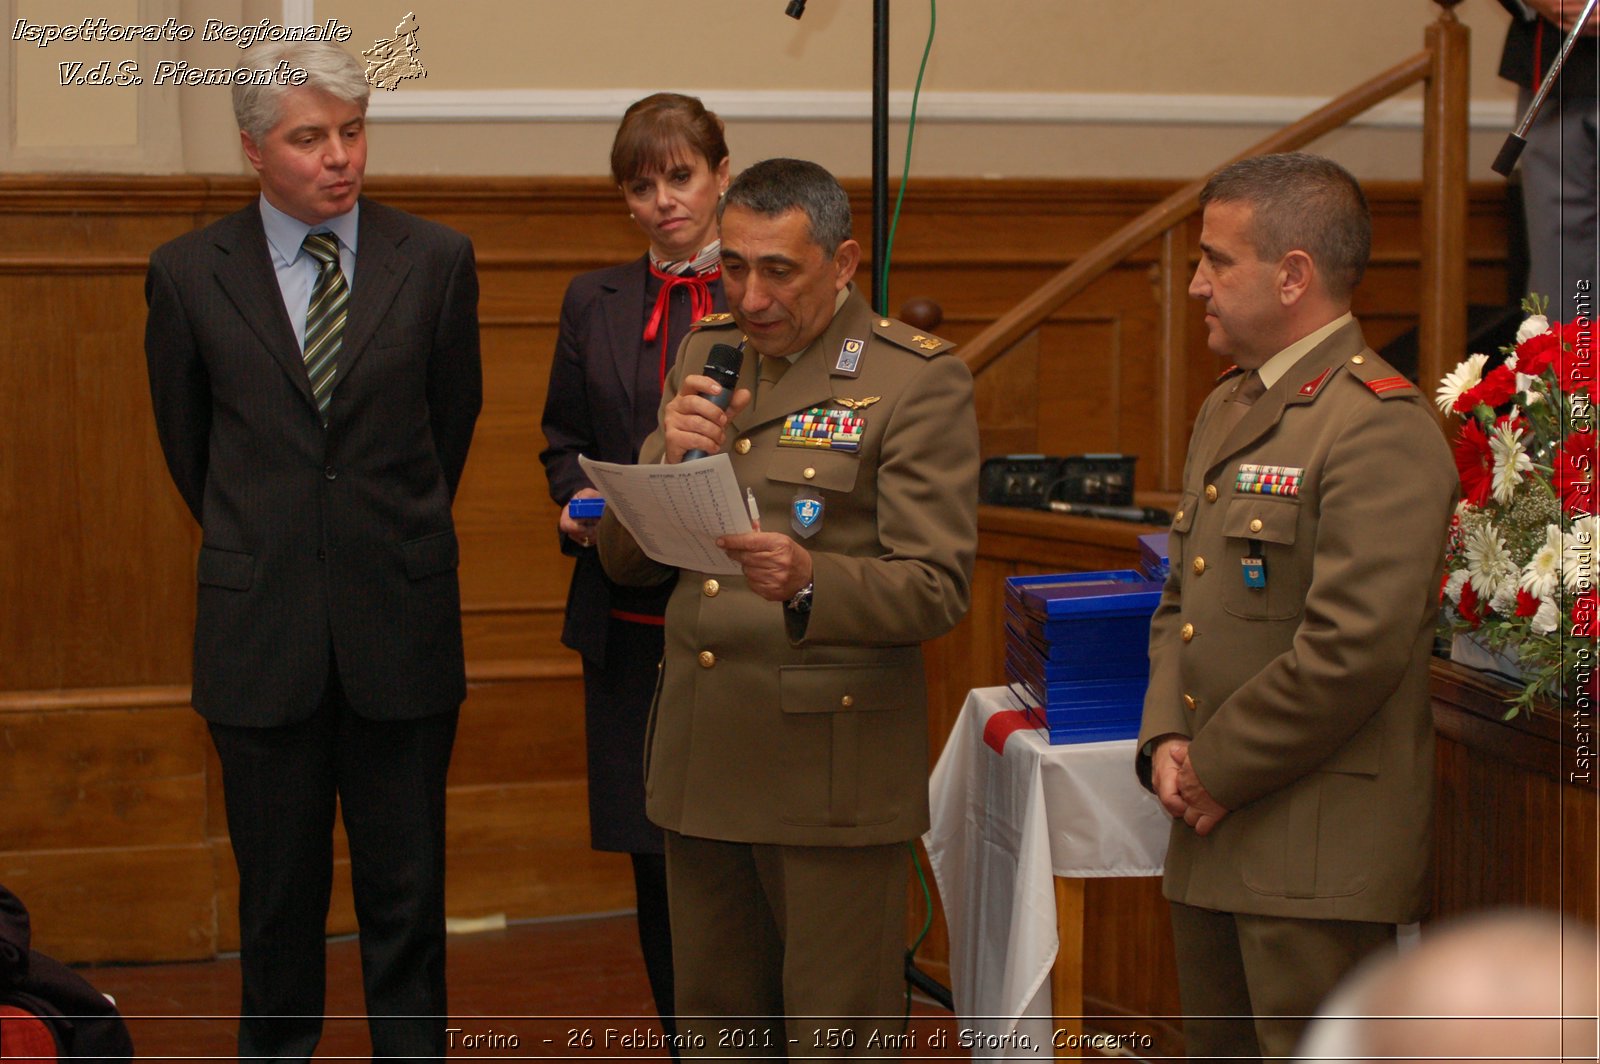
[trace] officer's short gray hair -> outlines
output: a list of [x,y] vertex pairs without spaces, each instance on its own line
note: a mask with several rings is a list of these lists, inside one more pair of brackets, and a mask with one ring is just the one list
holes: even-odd
[[1199,198],[1202,209],[1211,202],[1237,202],[1252,207],[1251,239],[1259,259],[1275,261],[1296,248],[1309,253],[1333,297],[1347,298],[1362,278],[1371,250],[1371,217],[1366,198],[1352,174],[1330,159],[1297,151],[1253,157],[1229,165],[1210,177]]
[[795,209],[803,210],[808,218],[811,240],[830,256],[851,237],[852,219],[848,196],[831,173],[816,163],[788,158],[775,158],[756,163],[739,174],[730,185],[718,209],[718,221],[728,206],[737,206],[768,218],[776,217]]
[[[307,77],[301,87],[319,89],[342,101],[358,104],[364,116],[371,91],[362,64],[352,55],[332,42],[284,41],[261,44],[249,49],[248,67],[259,70],[273,69],[282,60],[292,69],[305,70]],[[238,127],[258,143],[277,125],[281,117],[281,102],[285,93],[297,86],[280,84],[274,79],[272,84],[235,84],[232,90],[233,107]]]

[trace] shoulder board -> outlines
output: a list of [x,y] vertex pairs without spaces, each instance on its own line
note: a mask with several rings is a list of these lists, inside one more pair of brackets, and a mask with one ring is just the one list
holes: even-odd
[[732,314],[727,312],[720,312],[704,316],[691,324],[691,329],[731,327],[734,323]]
[[1245,372],[1241,367],[1236,364],[1230,366],[1214,379],[1214,385],[1220,385],[1228,380]]
[[952,350],[956,346],[953,342],[923,332],[903,322],[891,318],[879,317],[874,320],[874,332],[880,338],[902,348],[927,357]]
[[1420,391],[1413,382],[1397,372],[1394,367],[1371,351],[1364,351],[1352,357],[1347,363],[1348,370],[1375,395],[1383,399],[1421,396]]

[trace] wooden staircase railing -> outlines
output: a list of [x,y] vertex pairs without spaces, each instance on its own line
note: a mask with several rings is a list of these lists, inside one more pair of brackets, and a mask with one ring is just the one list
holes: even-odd
[[[1424,49],[1227,161],[1301,148],[1420,81],[1425,84],[1424,119],[1421,294],[1419,310],[1419,380],[1438,380],[1445,366],[1462,357],[1466,343],[1465,270],[1466,168],[1469,34],[1450,9],[1461,0],[1435,0],[1441,7],[1440,18],[1427,29]],[[1156,488],[1176,489],[1186,446],[1187,342],[1186,288],[1192,268],[1187,221],[1196,211],[1206,177],[1188,184],[1117,231],[1017,304],[960,349],[974,375],[1034,335],[1050,315],[1142,246],[1160,238],[1157,287],[1161,304],[1160,435],[1156,465]]]

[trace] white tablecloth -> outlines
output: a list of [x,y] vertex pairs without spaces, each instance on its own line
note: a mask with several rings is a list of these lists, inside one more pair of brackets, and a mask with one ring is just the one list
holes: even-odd
[[[931,826],[925,840],[950,930],[951,975],[956,1011],[966,1027],[1003,1039],[1025,1034],[1042,1056],[1050,1055],[1051,1025],[1049,976],[1058,948],[1053,877],[1155,876],[1161,874],[1170,822],[1155,798],[1134,777],[1134,740],[1052,746],[1031,727],[1010,732],[999,755],[985,743],[985,729],[996,714],[1014,713],[1020,706],[1005,687],[971,691],[930,780]],[[1017,721],[1004,715],[995,721],[997,734]],[[974,1049],[973,1057],[994,1055]],[[1013,1047],[1002,1055],[1020,1055]]]

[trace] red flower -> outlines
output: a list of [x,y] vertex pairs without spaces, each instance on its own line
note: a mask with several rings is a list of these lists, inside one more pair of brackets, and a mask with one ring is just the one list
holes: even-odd
[[1565,512],[1570,515],[1595,513],[1597,494],[1594,476],[1596,463],[1596,439],[1593,430],[1570,433],[1557,448],[1552,458],[1552,485],[1560,499]]
[[1529,338],[1516,346],[1517,364],[1517,372],[1532,376],[1539,376],[1554,363],[1561,348],[1560,335],[1556,330],[1560,326],[1554,326],[1551,330]]
[[1454,448],[1454,457],[1462,487],[1464,500],[1472,505],[1481,506],[1487,503],[1491,494],[1494,463],[1487,436],[1476,419],[1469,418],[1462,426]]
[[1594,323],[1586,318],[1563,325],[1552,325],[1552,332],[1559,334],[1563,349],[1555,361],[1560,382],[1565,391],[1572,392],[1589,389],[1595,381],[1596,339]]
[[1515,616],[1523,618],[1528,618],[1536,615],[1541,605],[1541,599],[1524,589],[1518,588],[1516,601]]
[[1468,413],[1480,403],[1494,409],[1508,402],[1516,392],[1516,373],[1501,364],[1488,372],[1478,384],[1464,392],[1455,402],[1453,408],[1456,413]]
[[1483,618],[1479,611],[1479,596],[1469,581],[1462,585],[1459,602],[1457,608],[1462,617],[1474,628],[1478,628],[1481,624]]
[[1597,608],[1600,608],[1600,592],[1589,590],[1573,600],[1571,605],[1572,619],[1571,636],[1578,638],[1593,638],[1596,631],[1596,620]]

